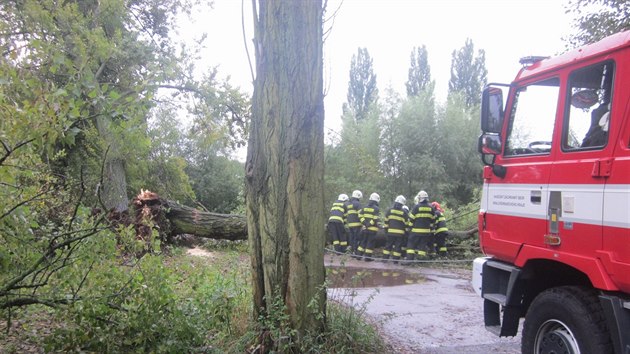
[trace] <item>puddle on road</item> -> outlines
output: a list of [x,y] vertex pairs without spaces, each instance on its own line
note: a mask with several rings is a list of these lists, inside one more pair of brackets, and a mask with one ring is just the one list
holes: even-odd
[[398,270],[383,270],[373,269],[353,268],[333,266],[329,266],[326,270],[327,278],[329,282],[329,288],[362,288],[383,287],[425,283],[427,280],[424,276],[417,274],[413,274]]

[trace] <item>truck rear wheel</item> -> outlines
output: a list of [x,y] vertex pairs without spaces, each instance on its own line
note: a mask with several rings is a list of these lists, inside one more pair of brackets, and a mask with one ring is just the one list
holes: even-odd
[[522,354],[539,354],[564,353],[569,354],[612,353],[613,349],[600,302],[594,290],[573,286],[566,286],[546,290],[535,298],[526,314],[522,337]]

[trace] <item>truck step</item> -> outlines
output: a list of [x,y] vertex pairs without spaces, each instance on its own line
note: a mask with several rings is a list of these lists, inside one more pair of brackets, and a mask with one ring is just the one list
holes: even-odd
[[507,305],[506,304],[506,297],[504,294],[496,293],[485,293],[487,294],[483,294],[483,298],[499,304],[503,306]]
[[628,310],[630,310],[630,301],[623,302],[623,306],[622,304],[623,308],[624,308]]

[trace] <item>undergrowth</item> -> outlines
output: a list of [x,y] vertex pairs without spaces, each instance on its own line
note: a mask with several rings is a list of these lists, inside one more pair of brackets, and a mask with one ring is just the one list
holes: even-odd
[[116,259],[93,264],[90,280],[82,285],[81,299],[69,306],[52,308],[37,305],[11,312],[11,328],[7,329],[8,313],[1,313],[4,323],[0,324],[0,353],[38,352],[157,353],[246,353],[260,335],[260,328],[265,327],[275,346],[266,352],[323,353],[382,353],[387,351],[374,324],[369,322],[366,315],[366,304],[353,303],[353,294],[345,294],[345,298],[330,293],[326,313],[326,328],[320,333],[307,333],[296,340],[293,332],[286,331],[288,321],[285,310],[279,300],[267,319],[251,320],[251,294],[249,264],[244,244],[208,243],[204,247],[208,252],[208,256],[196,257],[186,254],[185,249],[175,248],[163,253],[149,253],[134,261]]

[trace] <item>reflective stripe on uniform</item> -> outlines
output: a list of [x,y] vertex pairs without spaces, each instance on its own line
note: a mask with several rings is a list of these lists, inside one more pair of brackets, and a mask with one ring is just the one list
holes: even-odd
[[404,230],[396,229],[389,228],[387,232],[389,234],[398,234],[402,235],[406,232]]
[[430,233],[431,231],[431,229],[429,228],[413,228],[412,227],[411,232],[416,233]]

